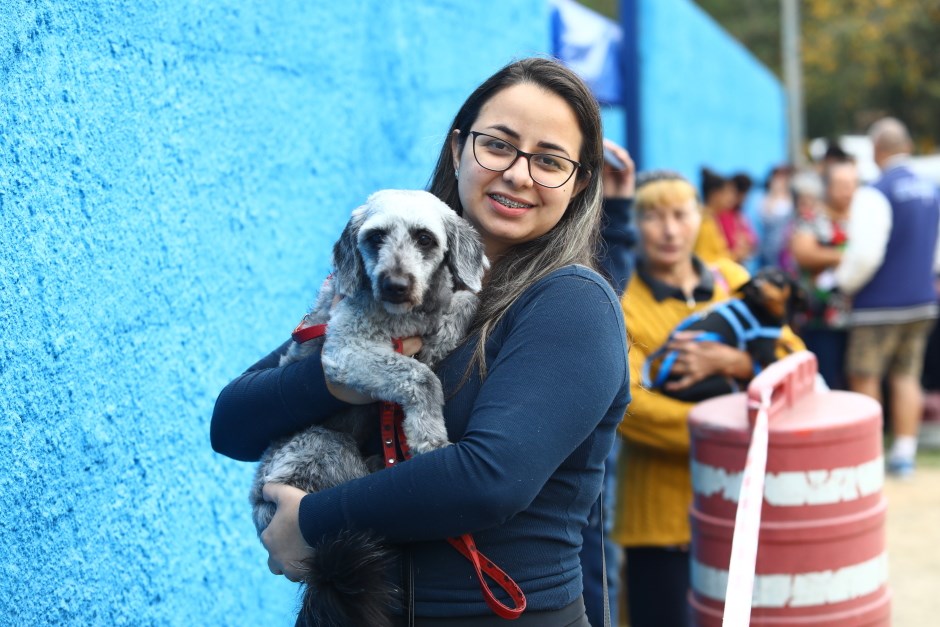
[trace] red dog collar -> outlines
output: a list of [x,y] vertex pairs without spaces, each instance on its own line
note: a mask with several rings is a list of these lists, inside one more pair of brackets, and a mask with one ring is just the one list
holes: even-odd
[[294,341],[298,343],[303,343],[316,338],[326,335],[327,323],[307,326],[306,320],[302,320],[298,326],[293,331],[291,336]]

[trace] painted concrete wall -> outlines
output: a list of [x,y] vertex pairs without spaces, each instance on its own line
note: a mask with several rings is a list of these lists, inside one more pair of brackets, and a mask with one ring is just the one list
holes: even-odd
[[208,426],[215,395],[225,383],[284,339],[309,304],[328,267],[328,252],[350,211],[376,188],[424,186],[449,121],[461,101],[479,81],[513,58],[545,52],[550,44],[545,0],[466,2],[462,0],[348,0],[341,2],[234,0],[109,2],[105,0],[4,0],[0,16],[0,499],[0,623],[15,625],[291,625],[296,586],[266,573],[266,558],[250,522],[246,493],[253,467],[216,456],[209,448]]
[[782,86],[773,74],[690,0],[622,0],[624,8],[636,4],[638,22],[640,121],[643,169],[670,168],[682,172],[698,183],[700,166],[707,166],[727,174],[743,170],[762,181],[772,166],[786,160],[786,100]]

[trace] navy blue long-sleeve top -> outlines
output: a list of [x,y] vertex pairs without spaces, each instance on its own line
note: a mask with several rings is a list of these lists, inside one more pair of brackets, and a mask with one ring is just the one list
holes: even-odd
[[601,267],[610,280],[617,294],[623,293],[635,267],[635,250],[638,239],[636,229],[632,223],[631,216],[634,203],[633,198],[606,198],[603,205],[604,212],[602,228],[602,236],[603,248],[599,257]]
[[[620,303],[607,281],[589,269],[571,266],[556,271],[525,290],[496,327],[486,345],[487,377],[482,381],[475,369],[461,386],[476,341],[471,337],[436,368],[447,397],[444,413],[451,445],[327,491],[304,496],[300,508],[300,529],[310,545],[343,529],[373,529],[390,542],[408,546],[413,559],[415,609],[417,616],[468,616],[489,614],[470,565],[444,539],[472,532],[479,549],[521,585],[531,611],[558,609],[577,599],[582,589],[579,556],[582,528],[600,491],[605,460],[630,397],[624,323]],[[344,405],[327,392],[318,356],[276,369],[276,351],[226,387],[219,396],[211,423],[214,450],[239,460],[256,460],[274,439],[323,420]],[[497,596],[508,602],[494,584]]]

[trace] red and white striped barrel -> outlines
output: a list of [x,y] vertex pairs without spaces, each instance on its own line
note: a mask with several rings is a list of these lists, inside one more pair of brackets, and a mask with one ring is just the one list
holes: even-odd
[[[775,392],[768,414],[768,441],[766,471],[752,601],[751,625],[878,626],[890,624],[890,598],[884,526],[886,503],[883,496],[882,417],[879,403],[862,395],[848,392],[815,390],[816,358],[810,353],[799,353],[777,364],[776,374],[789,367],[794,371]],[[691,467],[694,498],[691,510],[692,545],[690,602],[695,623],[704,626],[721,626],[738,497],[754,418],[754,402],[762,387],[761,375],[752,382],[749,392],[719,397],[696,405],[690,413]]]

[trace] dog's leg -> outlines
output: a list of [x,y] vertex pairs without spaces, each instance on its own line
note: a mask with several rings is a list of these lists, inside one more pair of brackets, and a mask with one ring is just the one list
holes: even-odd
[[285,440],[274,443],[264,454],[256,470],[249,497],[253,510],[253,519],[259,534],[267,527],[277,508],[273,504],[265,501],[262,496],[263,485],[269,482],[284,483],[308,492],[318,492],[369,474],[369,470],[360,456],[358,447],[350,436],[315,424]]
[[412,366],[420,366],[427,372],[422,372],[421,376],[425,381],[409,401],[401,403],[405,416],[403,427],[410,450],[416,454],[425,453],[450,444],[443,415],[444,398],[441,383],[432,370],[420,362],[412,360]]
[[442,412],[444,401],[441,384],[434,372],[423,363],[395,352],[390,347],[365,341],[347,342],[338,347],[327,338],[322,358],[325,373],[331,380],[371,395],[375,399],[393,402],[402,406],[405,416],[403,425],[409,446],[414,453],[419,454],[448,445],[448,440]]

